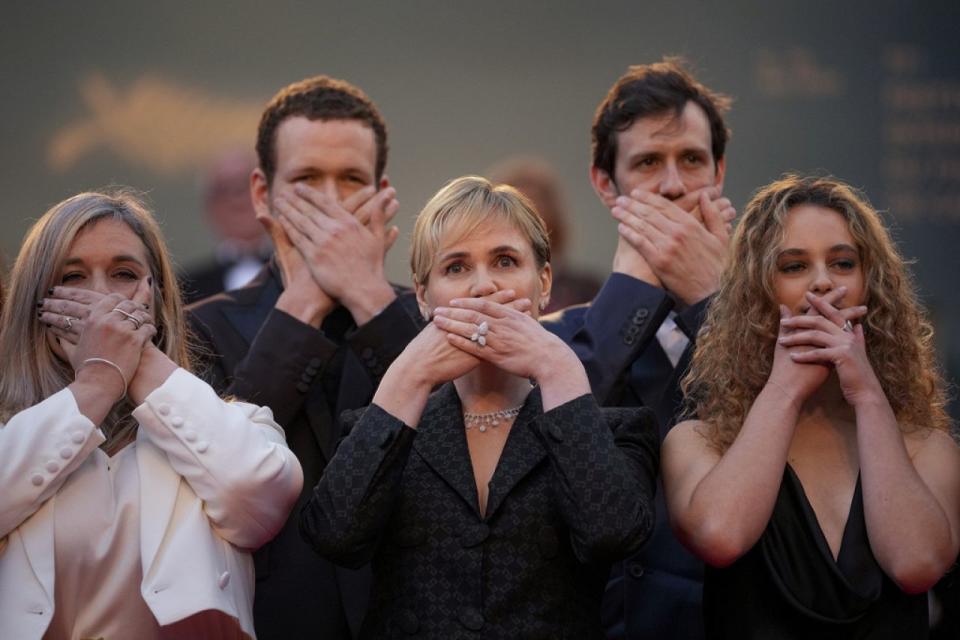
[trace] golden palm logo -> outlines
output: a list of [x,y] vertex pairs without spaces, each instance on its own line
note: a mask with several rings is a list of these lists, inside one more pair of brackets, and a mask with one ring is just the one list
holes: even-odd
[[225,147],[253,146],[256,127],[263,104],[260,100],[236,100],[148,75],[138,78],[125,92],[119,89],[98,72],[81,81],[80,93],[88,114],[55,133],[48,147],[48,162],[55,171],[67,171],[92,152],[106,149],[129,163],[165,175],[183,172],[193,172],[206,165],[213,155]]

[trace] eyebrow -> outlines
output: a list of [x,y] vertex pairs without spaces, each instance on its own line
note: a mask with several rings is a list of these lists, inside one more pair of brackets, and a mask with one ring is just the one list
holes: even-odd
[[[840,243],[829,248],[828,253],[843,252],[849,252],[858,253],[857,248],[845,243]],[[782,251],[778,254],[778,258],[784,256],[799,256],[808,254],[807,250],[798,248],[790,248]]]
[[[506,252],[521,253],[519,249],[510,245],[500,245],[489,250],[487,255],[494,255]],[[468,252],[463,251],[459,251],[442,255],[438,262],[444,262],[451,259],[468,257]]]
[[[110,261],[115,263],[120,262],[131,262],[143,267],[145,266],[139,259],[131,255],[122,254],[113,257]],[[70,258],[65,261],[65,265],[80,265],[84,264],[84,260],[80,258]]]

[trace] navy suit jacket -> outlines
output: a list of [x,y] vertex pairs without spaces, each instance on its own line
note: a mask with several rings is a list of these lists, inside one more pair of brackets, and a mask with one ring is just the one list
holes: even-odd
[[219,392],[271,408],[278,423],[284,428],[289,446],[301,462],[305,479],[298,505],[277,537],[254,554],[257,579],[254,606],[255,631],[261,640],[311,638],[346,640],[357,635],[369,598],[369,568],[353,571],[335,566],[317,556],[299,536],[298,510],[311,494],[344,431],[339,418],[341,411],[367,406],[386,368],[420,329],[420,316],[413,293],[397,288],[398,298],[359,329],[346,309],[339,306],[326,317],[319,331],[274,307],[283,288],[278,267],[272,260],[249,285],[199,302],[188,309],[188,319],[198,340],[203,376]]
[[[656,332],[674,306],[672,298],[663,290],[626,275],[613,273],[591,304],[573,307],[541,319],[544,326],[571,346],[585,366],[595,397],[602,406],[648,406],[658,415],[660,443],[675,422],[682,400],[679,383],[688,366],[708,299],[677,312],[675,322],[691,341],[674,369],[656,337]],[[703,565],[677,541],[671,530],[663,496],[662,486],[658,486],[656,502],[657,517],[653,535],[641,550],[613,569],[603,604],[603,615],[608,638],[648,639],[703,639],[702,598]]]

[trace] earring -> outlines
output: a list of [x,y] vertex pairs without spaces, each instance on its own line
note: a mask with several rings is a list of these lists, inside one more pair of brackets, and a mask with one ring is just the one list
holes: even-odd
[[548,304],[548,301],[541,299],[539,302],[539,309],[541,312],[544,311]]
[[431,314],[430,309],[424,306],[420,308],[421,315],[425,323],[429,323],[431,320]]

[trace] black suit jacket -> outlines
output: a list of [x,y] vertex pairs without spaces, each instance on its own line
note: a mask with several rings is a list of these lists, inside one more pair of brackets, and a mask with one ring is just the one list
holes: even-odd
[[367,406],[385,369],[421,328],[414,295],[398,290],[398,298],[364,326],[357,329],[346,309],[339,307],[328,316],[319,331],[274,308],[282,289],[278,268],[272,261],[248,286],[210,298],[188,308],[188,319],[198,339],[203,375],[219,392],[270,407],[304,469],[304,490],[287,524],[273,541],[255,553],[257,579],[254,610],[256,632],[260,640],[312,638],[346,639],[356,635],[365,612],[369,591],[369,572],[339,569],[317,557],[298,535],[297,518],[299,507],[308,498],[344,431],[337,417],[343,410]]
[[[656,412],[661,442],[675,422],[683,399],[679,383],[689,364],[708,299],[677,312],[675,321],[691,342],[674,369],[656,338],[656,332],[674,306],[674,301],[663,290],[626,275],[613,273],[592,303],[571,308],[541,319],[544,326],[570,345],[584,364],[595,396],[602,406],[648,406]],[[609,638],[636,640],[658,639],[677,640],[698,640],[703,638],[702,607],[703,564],[677,541],[671,530],[662,488],[658,483],[656,527],[648,543],[636,554],[614,568],[603,604],[603,615]]]
[[600,602],[610,563],[637,548],[651,531],[653,516],[652,500],[658,463],[658,447],[652,413],[638,409],[601,410],[589,393],[544,414],[538,389],[530,394],[509,435],[492,480],[485,515],[479,512],[477,493],[463,425],[461,404],[452,383],[432,394],[416,431],[375,405],[368,408],[337,451],[301,518],[302,531],[320,552],[337,562],[358,566],[373,558],[374,584],[371,607],[361,635],[365,638],[417,637],[515,639],[601,638]]

